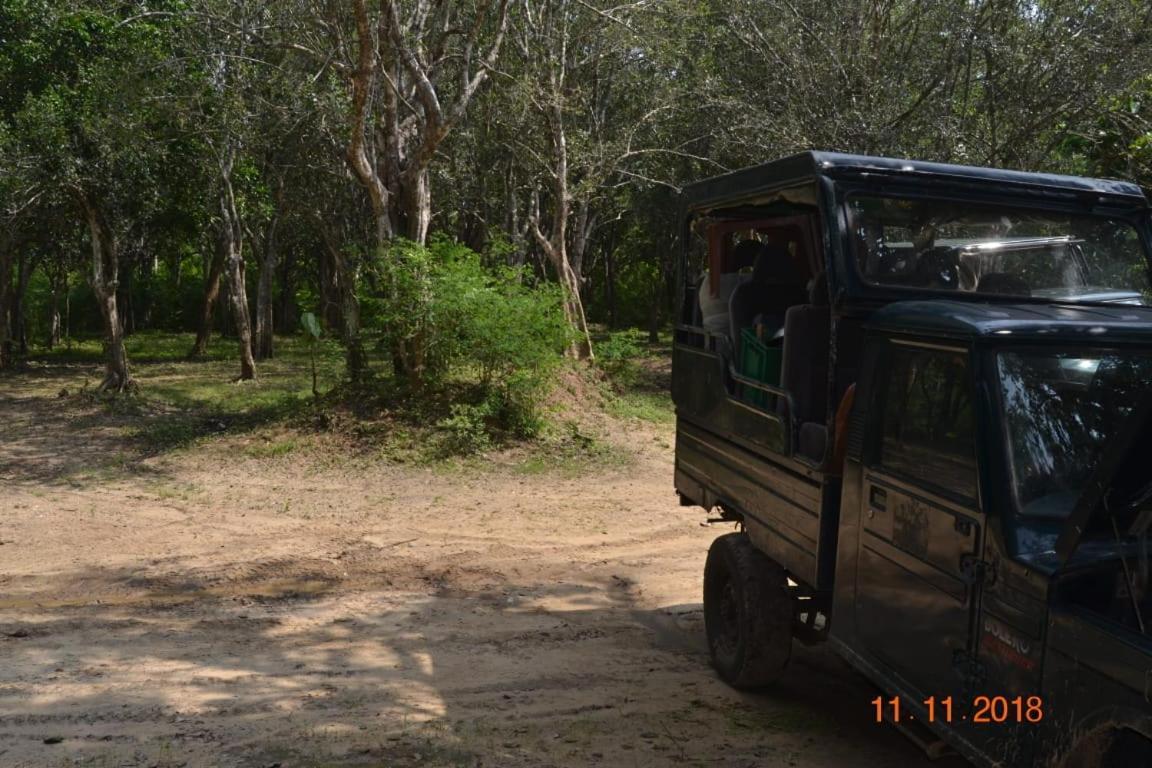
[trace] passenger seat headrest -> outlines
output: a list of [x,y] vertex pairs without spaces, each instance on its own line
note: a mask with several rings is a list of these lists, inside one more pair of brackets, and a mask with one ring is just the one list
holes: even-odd
[[752,282],[763,285],[799,285],[803,284],[803,279],[796,268],[791,255],[787,248],[774,244],[762,244],[756,256],[752,277]]
[[754,266],[757,256],[761,249],[762,245],[760,241],[749,239],[738,243],[730,253],[725,267],[727,272],[737,272],[742,269]]

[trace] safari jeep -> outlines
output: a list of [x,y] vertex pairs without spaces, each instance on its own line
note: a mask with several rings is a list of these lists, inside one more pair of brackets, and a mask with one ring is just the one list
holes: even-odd
[[673,391],[677,412],[675,482],[682,504],[717,510],[740,529],[713,541],[704,569],[705,624],[714,667],[739,689],[767,686],[783,671],[795,642],[827,643],[880,689],[861,708],[911,731],[932,755],[951,748],[980,766],[1152,766],[1152,309],[1146,308],[1152,238],[1148,203],[1139,188],[1127,183],[822,153],[807,153],[695,184],[686,191],[681,313],[674,346]]

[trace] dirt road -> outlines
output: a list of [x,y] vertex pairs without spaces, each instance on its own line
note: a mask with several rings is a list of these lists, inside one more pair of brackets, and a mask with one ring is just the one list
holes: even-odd
[[769,695],[740,695],[715,680],[703,649],[699,578],[706,547],[726,527],[702,527],[700,510],[680,510],[670,488],[671,432],[640,421],[605,425],[625,459],[607,467],[527,473],[508,457],[489,467],[405,467],[368,455],[329,449],[320,437],[283,432],[228,436],[176,453],[144,458],[123,435],[122,424],[100,405],[57,396],[59,371],[0,385],[0,720],[0,766],[656,766],[676,764],[736,766],[919,766],[929,764],[899,734],[869,721],[871,690],[826,652],[798,649],[787,679]]

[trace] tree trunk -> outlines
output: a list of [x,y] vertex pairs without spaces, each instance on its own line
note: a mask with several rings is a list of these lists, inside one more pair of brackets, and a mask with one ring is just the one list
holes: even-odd
[[47,349],[53,350],[60,344],[62,336],[62,318],[60,306],[61,294],[67,290],[67,270],[49,272],[50,290],[49,319],[49,330],[46,340]]
[[571,248],[568,254],[568,261],[579,284],[583,286],[584,278],[584,262],[587,248],[596,225],[597,216],[591,213],[591,204],[586,200],[581,200],[576,206],[576,213],[574,225],[572,229],[572,241]]
[[[424,245],[432,218],[428,170],[440,145],[463,117],[470,102],[493,69],[508,26],[509,0],[479,4],[469,32],[454,28],[447,16],[430,22],[429,11],[438,14],[452,4],[421,4],[421,10],[409,15],[396,0],[380,0],[375,20],[366,0],[353,0],[351,11],[355,23],[356,59],[349,68],[351,91],[350,133],[344,160],[368,196],[376,229],[376,245],[381,253],[397,234]],[[354,276],[343,253],[337,253],[336,266],[340,276],[345,341],[349,352],[349,372],[355,380],[364,370]],[[448,46],[459,35],[460,77],[450,101],[438,92],[441,76],[439,61],[448,51],[442,50],[429,65],[424,51]],[[418,340],[393,351],[398,373],[420,375],[423,368],[423,345]],[[488,22],[495,22],[487,52],[482,51],[478,39]],[[414,122],[400,115],[413,112]]]
[[218,238],[210,264],[206,281],[195,343],[189,355],[190,358],[200,358],[205,356],[213,325],[213,318],[215,305],[221,290],[221,281],[225,265],[226,247],[222,236]]
[[530,209],[529,218],[534,237],[554,268],[565,295],[564,307],[566,319],[577,334],[569,353],[574,357],[594,359],[591,338],[580,293],[581,282],[570,261],[568,245],[568,231],[572,199],[569,187],[567,141],[559,95],[561,82],[554,73],[552,78],[553,100],[545,116],[549,123],[552,145],[552,214],[549,234],[545,235],[540,226],[541,217],[539,194],[534,195]]
[[257,291],[254,353],[257,360],[272,359],[274,352],[273,348],[274,332],[273,297],[274,280],[279,260],[279,246],[277,238],[283,194],[283,183],[277,186],[276,199],[276,210],[271,218],[263,245]]
[[222,236],[225,252],[225,262],[228,272],[230,297],[239,345],[240,373],[237,381],[248,381],[257,379],[255,360],[252,349],[252,333],[246,289],[242,226],[236,204],[231,178],[233,158],[231,154],[222,164],[221,215]]
[[98,201],[81,190],[77,195],[88,225],[92,252],[92,270],[90,276],[90,284],[99,305],[104,325],[105,377],[99,387],[99,391],[126,392],[136,389],[136,382],[131,378],[116,295],[118,285],[119,257],[117,240],[107,223]]
[[136,318],[135,303],[133,299],[133,287],[135,267],[132,249],[125,249],[127,253],[121,252],[120,275],[117,290],[117,298],[123,333],[127,336],[131,336],[136,330]]
[[27,317],[25,301],[32,268],[32,264],[26,253],[21,253],[18,260],[17,276],[16,285],[11,294],[10,307],[11,316],[10,323],[10,336],[20,358],[28,356],[28,344]]
[[293,281],[294,267],[294,252],[289,250],[281,261],[278,281],[279,285],[278,304],[278,310],[274,313],[275,327],[278,333],[285,335],[293,334],[298,327],[297,308]]
[[346,363],[349,377],[354,383],[362,381],[368,372],[366,355],[360,333],[360,310],[357,296],[354,270],[347,256],[332,232],[326,227],[322,226],[321,231],[329,261],[333,280],[340,307],[340,334],[347,351]]
[[431,198],[429,174],[426,168],[422,168],[412,173],[405,174],[398,198],[400,204],[397,218],[400,222],[400,232],[403,237],[421,245],[426,244],[431,218]]
[[606,302],[608,314],[608,325],[610,330],[616,330],[618,326],[618,316],[615,255],[616,227],[613,226],[605,246],[605,268],[606,272],[605,279]]
[[10,239],[0,235],[4,239],[0,241],[0,371],[13,366],[14,358],[11,340],[10,312],[11,308],[11,284],[13,255]]

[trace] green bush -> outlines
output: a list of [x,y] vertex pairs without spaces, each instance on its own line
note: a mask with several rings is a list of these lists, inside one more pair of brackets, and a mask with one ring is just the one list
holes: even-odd
[[613,382],[626,387],[634,383],[638,373],[636,360],[644,355],[644,349],[635,333],[631,331],[623,331],[610,334],[607,338],[599,342],[596,347],[597,360]]
[[478,405],[466,404],[454,404],[451,408],[451,415],[438,423],[441,433],[440,447],[442,453],[448,455],[477,453],[489,449],[492,444],[489,422],[492,414],[487,402]]
[[429,395],[449,383],[477,385],[478,402],[454,406],[451,415],[439,424],[458,439],[460,449],[482,450],[486,443],[472,436],[483,433],[486,440],[501,430],[523,438],[537,435],[543,423],[540,408],[555,368],[571,336],[562,311],[562,294],[556,286],[532,284],[528,271],[501,266],[485,267],[479,254],[456,242],[439,239],[426,246],[401,241],[380,254],[366,283],[375,286],[361,298],[364,326],[376,331],[382,339],[381,348],[389,354],[419,355],[420,378],[410,384]]

